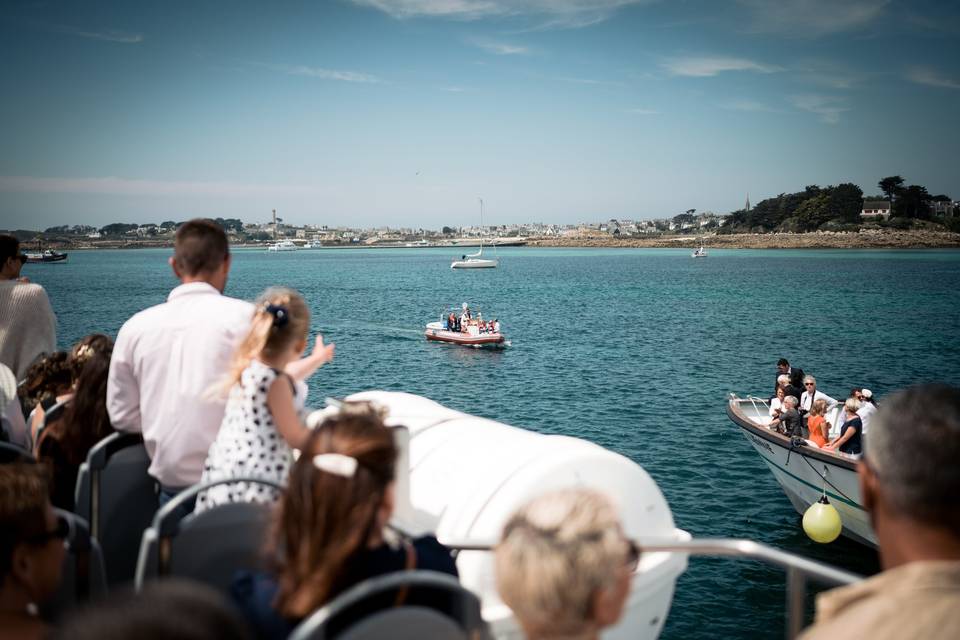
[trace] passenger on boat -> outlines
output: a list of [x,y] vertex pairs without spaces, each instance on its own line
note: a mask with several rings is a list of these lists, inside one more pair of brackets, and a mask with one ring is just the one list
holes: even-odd
[[452,331],[459,330],[455,327],[457,327],[457,321],[454,313],[451,311],[448,316],[447,321],[447,330]]
[[29,437],[22,408],[18,398],[16,377],[13,372],[7,365],[0,363],[0,441],[11,442],[25,449],[29,449]]
[[[184,488],[200,482],[205,458],[224,418],[226,398],[213,396],[208,392],[222,379],[240,342],[250,329],[255,309],[252,304],[223,295],[231,264],[226,234],[220,226],[209,220],[195,219],[182,224],[176,232],[173,257],[168,262],[182,284],[171,291],[166,302],[137,313],[124,324],[117,337],[109,375],[107,401],[111,422],[117,431],[142,433],[151,461],[149,472],[158,482],[160,504],[165,504]],[[287,371],[294,379],[301,380],[313,373],[312,363],[294,362]]]
[[500,325],[499,320],[495,318],[493,322],[493,332],[499,334],[500,332]]
[[781,384],[779,379],[781,375],[787,375],[790,384],[799,389],[801,388],[804,377],[804,373],[802,369],[798,368],[792,368],[786,358],[780,358],[777,363],[777,385]]
[[795,397],[799,406],[801,394],[801,390],[792,384],[788,375],[784,374],[778,378],[778,385],[784,389],[786,397],[787,396]]
[[[865,443],[865,457],[858,466],[862,504],[870,515],[878,541],[883,572],[868,579],[823,593],[817,598],[815,623],[802,635],[802,640],[835,640],[843,638],[897,639],[901,638],[950,639],[960,638],[960,466],[960,389],[944,385],[925,385],[906,389],[887,398],[873,419],[870,437]],[[904,438],[904,425],[909,425],[909,436]]]
[[[379,414],[366,405],[352,406],[348,402],[338,415],[328,418],[310,435],[290,473],[288,489],[281,498],[271,554],[278,568],[276,573],[242,572],[232,587],[233,596],[260,638],[286,638],[297,623],[350,587],[370,577],[415,568],[457,575],[456,565],[448,549],[430,534],[413,540],[400,540],[386,528],[395,506],[397,448],[391,428],[385,427]],[[402,602],[413,605],[443,608],[447,603],[429,592],[412,589]],[[398,604],[393,593],[382,603],[351,612],[351,622],[373,610]]]
[[804,377],[803,383],[805,389],[800,398],[800,408],[801,414],[806,414],[810,409],[814,401],[818,399],[822,399],[826,400],[828,404],[828,408],[832,408],[838,404],[837,400],[816,389],[816,380],[811,374]]
[[631,587],[631,577],[639,564],[639,549],[624,534],[617,511],[605,496],[593,490],[577,488],[543,494],[520,508],[507,522],[495,551],[496,584],[501,598],[513,611],[528,640],[558,638],[597,639],[601,630],[616,623],[620,618]]
[[[292,460],[292,449],[301,447],[310,433],[298,414],[303,410],[305,394],[284,369],[292,362],[299,360],[305,352],[310,324],[310,312],[303,298],[291,289],[271,288],[259,297],[251,329],[236,353],[229,376],[221,385],[221,391],[229,394],[223,422],[206,458],[201,482],[219,481],[227,478],[249,476],[285,483]],[[215,487],[198,495],[196,511],[231,502],[273,502],[278,496],[277,492],[259,485],[236,483]],[[307,359],[317,369],[334,358],[334,345],[325,345],[319,336],[313,352]]]
[[861,419],[863,426],[863,435],[866,436],[868,434],[869,426],[873,416],[877,411],[877,407],[873,399],[873,395],[871,389],[862,389],[860,397],[861,402],[861,406],[857,413]]
[[131,638],[151,640],[250,640],[252,636],[239,613],[218,590],[199,582],[167,577],[163,579],[149,582],[137,593],[132,590],[113,593],[90,606],[74,611],[60,623],[49,640],[127,640]]
[[768,412],[770,419],[767,424],[772,425],[780,416],[783,406],[783,401],[786,396],[785,389],[783,386],[778,385],[775,396],[771,398]]
[[802,419],[797,409],[797,400],[792,396],[786,396],[783,401],[783,407],[779,417],[771,421],[771,427],[781,434],[791,438],[802,436]]
[[838,451],[850,455],[859,456],[862,452],[862,422],[857,413],[861,403],[854,398],[849,398],[844,402],[845,419],[840,431],[840,435],[823,448],[832,451]]
[[40,354],[53,352],[56,348],[56,319],[46,292],[41,285],[29,282],[27,278],[21,276],[21,270],[27,256],[21,252],[20,241],[10,234],[0,234],[0,361],[11,369],[18,380],[23,379],[28,369]]
[[822,398],[815,400],[808,415],[807,425],[809,433],[809,440],[818,447],[822,448],[826,446],[829,440],[829,425],[825,419],[825,415],[828,409],[826,400]]
[[28,405],[32,407],[28,419],[30,431],[29,438],[29,447],[31,451],[35,446],[39,432],[46,419],[46,411],[51,409],[59,403],[67,401],[72,396],[72,374],[69,354],[62,350],[46,355],[32,365],[28,371],[24,387],[24,392],[27,398]]
[[66,522],[58,519],[49,502],[47,485],[42,467],[34,464],[0,464],[0,631],[2,637],[28,640],[46,638],[49,630],[45,622],[39,617],[38,608],[49,600],[56,592],[60,584],[65,551],[64,542],[69,530]]
[[70,366],[74,381],[69,402],[59,411],[60,417],[51,421],[52,413],[48,414],[42,431],[38,436],[35,453],[38,461],[45,464],[50,472],[51,486],[51,501],[54,506],[70,511],[74,511],[74,493],[79,466],[86,460],[89,450],[98,442],[113,432],[106,406],[106,394],[108,374],[113,347],[113,340],[104,334],[93,334],[82,339],[71,351]]

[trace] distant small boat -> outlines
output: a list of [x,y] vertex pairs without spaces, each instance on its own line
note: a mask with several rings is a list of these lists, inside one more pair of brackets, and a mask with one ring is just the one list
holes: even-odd
[[311,241],[306,243],[303,247],[305,249],[318,249],[323,247],[322,242],[318,241]]
[[68,253],[59,252],[49,249],[41,252],[36,252],[26,253],[27,258],[26,263],[39,263],[58,262],[67,260],[68,256]]
[[275,243],[269,246],[267,250],[272,252],[289,251],[295,251],[299,248],[293,241],[289,240],[284,240]]
[[[426,325],[425,336],[428,341],[437,341],[475,347],[490,346],[500,346],[505,344],[505,337],[500,331],[500,325],[498,321],[483,321],[479,309],[476,318],[462,319],[456,319],[456,326],[451,326],[450,316],[461,318],[460,310],[454,309],[447,309],[442,316],[443,320],[436,322],[431,322]],[[468,306],[465,302],[462,307],[463,312],[467,312]]]
[[498,265],[498,259],[483,258],[483,239],[482,235],[483,225],[483,200],[479,198],[480,206],[480,216],[481,226],[480,245],[477,253],[463,255],[460,260],[454,260],[451,264],[451,268],[455,269],[476,268],[496,268]]
[[700,247],[695,250],[691,255],[692,258],[703,258],[707,257],[707,253],[701,241]]
[[65,261],[69,257],[67,253],[55,251],[51,249],[42,250],[42,241],[37,240],[37,251],[25,253],[27,263],[44,263]]

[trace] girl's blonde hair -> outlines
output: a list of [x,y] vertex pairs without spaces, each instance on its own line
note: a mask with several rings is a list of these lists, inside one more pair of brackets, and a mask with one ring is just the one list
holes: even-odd
[[257,298],[250,330],[235,353],[229,374],[225,380],[221,391],[228,392],[232,386],[240,381],[242,373],[250,364],[253,359],[261,355],[270,358],[282,353],[298,341],[305,341],[310,327],[310,312],[302,296],[294,290],[281,287],[271,287]]
[[809,414],[813,416],[825,416],[827,409],[827,403],[825,399],[822,398],[815,400],[811,407]]

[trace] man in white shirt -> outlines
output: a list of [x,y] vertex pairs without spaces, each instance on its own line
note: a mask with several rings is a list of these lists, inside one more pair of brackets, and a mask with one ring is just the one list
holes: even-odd
[[[107,394],[107,406],[112,424],[118,431],[142,433],[151,461],[149,472],[159,483],[161,506],[183,489],[199,482],[209,447],[215,439],[223,418],[226,400],[211,391],[226,375],[237,347],[249,331],[254,309],[253,304],[223,295],[231,262],[226,235],[221,227],[209,220],[196,219],[183,224],[176,233],[174,256],[168,261],[182,284],[170,293],[166,302],[137,313],[123,325],[117,337],[110,366]],[[287,366],[286,371],[298,381],[312,374],[322,362],[316,357],[308,356]],[[323,348],[322,340],[318,339],[316,350]]]
[[137,313],[122,326],[116,340],[108,377],[107,404],[112,424],[119,431],[142,432],[151,461],[149,472],[160,484],[161,504],[200,479],[204,460],[223,419],[225,400],[207,393],[226,373],[236,348],[249,330],[254,308],[252,304],[223,295],[231,262],[226,235],[218,225],[208,220],[192,220],[180,226],[176,235],[174,256],[168,261],[181,284],[170,293],[166,302]]
[[816,381],[813,376],[807,375],[803,380],[805,390],[801,393],[799,409],[803,415],[809,412],[815,400],[824,399],[827,403],[828,412],[838,404],[837,400],[816,389]]
[[54,351],[56,347],[56,320],[48,297],[42,286],[31,283],[21,275],[21,268],[27,258],[21,251],[20,244],[16,237],[6,234],[0,234],[0,361],[11,369],[18,380],[23,379],[29,367],[39,355]]
[[861,401],[862,401],[860,409],[857,411],[857,415],[861,418],[862,426],[862,435],[866,435],[868,431],[868,427],[873,415],[877,412],[877,408],[872,399],[872,391],[868,389],[862,389],[860,393]]

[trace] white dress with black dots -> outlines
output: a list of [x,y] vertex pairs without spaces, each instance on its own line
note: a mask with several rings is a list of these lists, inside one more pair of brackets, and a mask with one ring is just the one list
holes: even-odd
[[[271,385],[282,373],[254,359],[242,373],[240,381],[231,389],[220,430],[208,453],[201,479],[202,483],[234,477],[252,477],[268,479],[285,485],[292,461],[291,449],[277,430],[267,404],[267,396]],[[233,502],[274,502],[280,494],[267,486],[250,483],[234,483],[217,486],[199,494],[194,512],[199,512],[217,505]],[[298,412],[302,410],[303,395],[294,386],[294,398]]]

